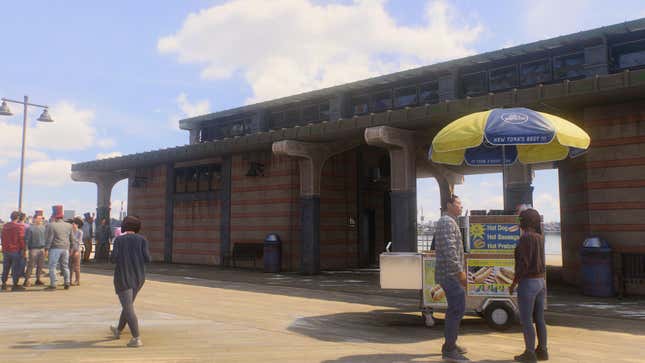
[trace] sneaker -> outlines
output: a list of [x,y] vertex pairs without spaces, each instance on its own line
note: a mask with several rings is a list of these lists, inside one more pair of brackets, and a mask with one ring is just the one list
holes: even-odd
[[43,290],[46,291],[52,291],[56,290],[56,286],[48,286]]
[[110,330],[114,339],[120,339],[120,332],[117,328],[116,326],[111,325],[110,328]]
[[12,286],[11,292],[12,291],[24,291],[26,290],[24,286],[20,285],[16,285]]
[[144,346],[140,338],[138,337],[134,337],[127,343],[127,347],[128,347],[136,348]]
[[[468,350],[464,347],[456,344],[455,346],[458,353],[462,354],[467,354],[468,352]],[[444,353],[446,352],[445,345],[446,344],[442,345],[442,353]]]
[[535,363],[537,362],[537,358],[535,352],[526,350],[520,355],[514,357],[514,360],[518,362],[527,363]]
[[538,346],[536,350],[535,351],[536,356],[538,361],[545,361],[549,360],[548,351],[546,348],[543,348]]
[[3,283],[1,287],[1,288],[3,291],[7,291],[8,289],[8,287],[6,283]]
[[39,280],[38,279],[35,283],[36,286],[41,286],[45,284],[41,281]]
[[65,290],[67,290],[71,287],[70,286],[69,284],[65,284],[64,287]]
[[457,350],[458,349],[453,349],[452,351],[448,352],[442,352],[442,358],[445,362],[458,363],[470,362],[471,361]]

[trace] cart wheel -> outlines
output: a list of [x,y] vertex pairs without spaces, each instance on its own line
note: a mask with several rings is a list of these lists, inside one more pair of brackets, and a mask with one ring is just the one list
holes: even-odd
[[504,302],[499,301],[497,302],[493,302],[487,306],[484,312],[484,317],[490,327],[496,330],[501,331],[509,329],[512,325],[514,321],[514,310],[508,304]]
[[424,325],[429,328],[433,327],[436,323],[432,312],[424,312],[426,311],[422,312],[422,316],[424,320]]

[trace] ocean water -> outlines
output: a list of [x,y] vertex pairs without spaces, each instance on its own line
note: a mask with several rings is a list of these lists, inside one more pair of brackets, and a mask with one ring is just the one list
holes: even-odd
[[550,255],[562,255],[561,244],[561,237],[560,233],[545,233],[545,254]]

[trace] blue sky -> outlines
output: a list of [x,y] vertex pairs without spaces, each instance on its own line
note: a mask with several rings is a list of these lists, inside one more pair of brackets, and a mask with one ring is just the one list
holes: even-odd
[[[96,190],[93,184],[72,182],[69,178],[69,163],[184,144],[189,137],[176,127],[178,119],[417,66],[629,20],[645,16],[645,4],[641,1],[584,1],[450,1],[404,0],[388,1],[257,0],[235,1],[108,1],[5,1],[0,31],[3,35],[0,59],[0,97],[19,99],[26,93],[33,102],[50,105],[54,124],[35,124],[40,110],[31,109],[28,133],[24,209],[29,212],[60,203],[80,213],[95,207]],[[0,215],[3,219],[17,206],[21,108],[11,104],[15,117],[0,117]],[[457,187],[457,193],[464,195],[468,209],[501,208],[501,175],[467,176],[465,184]],[[548,220],[559,220],[557,178],[555,171],[539,171],[535,180],[535,203]],[[434,180],[419,180],[418,196],[427,219],[438,217],[438,195]],[[128,197],[123,181],[113,190],[113,212],[118,213],[120,202]]]

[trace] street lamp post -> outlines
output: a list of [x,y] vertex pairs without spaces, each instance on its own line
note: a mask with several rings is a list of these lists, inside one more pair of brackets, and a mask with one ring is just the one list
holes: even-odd
[[44,109],[37,121],[44,122],[54,122],[48,112],[48,106],[29,103],[28,96],[24,95],[24,101],[20,101],[4,98],[2,98],[2,103],[0,107],[0,115],[9,116],[13,115],[6,102],[20,104],[24,105],[23,114],[22,141],[21,152],[20,174],[19,195],[19,203],[18,207],[19,211],[22,211],[23,190],[24,170],[24,164],[26,144],[27,120],[28,106],[32,106],[42,108]]

